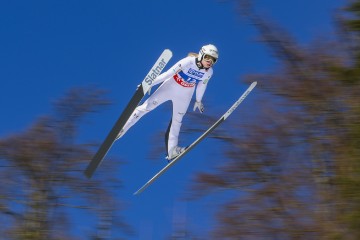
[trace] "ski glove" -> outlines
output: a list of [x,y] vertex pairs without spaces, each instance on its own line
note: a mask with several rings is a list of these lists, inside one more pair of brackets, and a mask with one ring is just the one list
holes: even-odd
[[197,108],[200,112],[201,113],[205,112],[204,111],[204,104],[203,106],[202,102],[198,102],[196,101],[194,105],[193,111],[196,111]]

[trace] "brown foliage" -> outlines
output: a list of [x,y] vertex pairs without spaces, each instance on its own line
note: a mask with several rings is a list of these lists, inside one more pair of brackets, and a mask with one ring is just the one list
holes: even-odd
[[263,43],[268,46],[279,63],[279,67],[269,74],[259,74],[247,76],[245,82],[258,81],[258,86],[253,94],[257,99],[258,113],[247,123],[241,127],[235,126],[228,127],[232,132],[217,132],[212,136],[227,143],[227,148],[223,150],[223,157],[217,161],[222,163],[211,173],[202,173],[197,176],[197,183],[193,188],[199,196],[211,194],[222,196],[231,196],[229,201],[223,204],[217,215],[219,224],[213,232],[214,239],[359,239],[360,235],[360,194],[360,156],[359,145],[360,141],[359,108],[360,77],[356,55],[348,52],[349,48],[341,41],[320,39],[306,47],[299,46],[291,36],[260,16],[248,5],[242,5],[242,13],[259,30]]
[[[78,143],[78,133],[81,122],[88,113],[97,111],[109,102],[104,99],[102,92],[88,89],[75,89],[55,104],[55,111],[53,115],[42,117],[38,120],[28,129],[22,133],[15,134],[0,140],[0,174],[2,181],[2,186],[0,190],[0,214],[6,224],[2,224],[0,233],[8,239],[74,239],[70,233],[75,223],[81,225],[74,217],[79,214],[85,219],[91,216],[94,220],[86,220],[84,236],[102,238],[103,234],[115,226],[120,226],[121,231],[128,231],[127,227],[119,218],[120,203],[115,204],[111,185],[119,187],[120,183],[111,178],[111,172],[114,167],[107,168],[108,174],[95,180],[87,180],[82,173],[86,165],[93,155],[94,150],[91,143]],[[108,161],[108,163],[116,163],[116,161]],[[106,164],[102,167],[106,168]]]

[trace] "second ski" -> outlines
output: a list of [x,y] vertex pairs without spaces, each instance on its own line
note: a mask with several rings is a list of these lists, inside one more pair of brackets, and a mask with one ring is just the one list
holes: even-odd
[[253,89],[256,86],[257,82],[253,82],[248,88],[241,96],[231,107],[220,119],[216,122],[205,132],[197,139],[191,144],[180,154],[175,158],[156,174],[146,183],[138,190],[133,194],[135,195],[139,194],[142,192],[151,184],[179,160],[187,153],[206,137],[209,134],[215,129],[232,114],[232,113],[240,104],[247,96]]

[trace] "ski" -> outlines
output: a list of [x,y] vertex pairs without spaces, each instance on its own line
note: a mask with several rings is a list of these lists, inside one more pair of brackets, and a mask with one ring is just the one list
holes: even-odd
[[186,154],[192,149],[207,136],[215,129],[232,114],[232,113],[240,104],[254,88],[256,86],[257,82],[253,82],[248,88],[241,96],[231,107],[225,114],[206,131],[192,143],[188,146],[185,149],[182,153],[175,158],[163,168],[156,174],[145,184],[138,190],[133,194],[135,195],[139,194],[142,192],[151,184],[165,172],[177,162]]
[[118,134],[132,114],[141,101],[145,95],[150,89],[152,84],[155,79],[162,71],[171,58],[172,57],[172,53],[169,49],[165,49],[160,56],[145,78],[137,88],[134,94],[124,110],[105,139],[96,153],[88,165],[84,173],[90,179],[112,146]]

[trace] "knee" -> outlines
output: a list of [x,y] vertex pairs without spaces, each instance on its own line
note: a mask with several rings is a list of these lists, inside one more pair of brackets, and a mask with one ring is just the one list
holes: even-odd
[[178,124],[180,124],[181,126],[183,117],[185,114],[186,113],[181,113],[179,112],[175,115],[174,115],[172,119],[173,119],[173,123]]
[[156,108],[158,105],[159,104],[157,100],[155,99],[152,100],[148,99],[148,101],[144,102],[142,105],[138,107],[139,110],[143,112],[148,112]]

